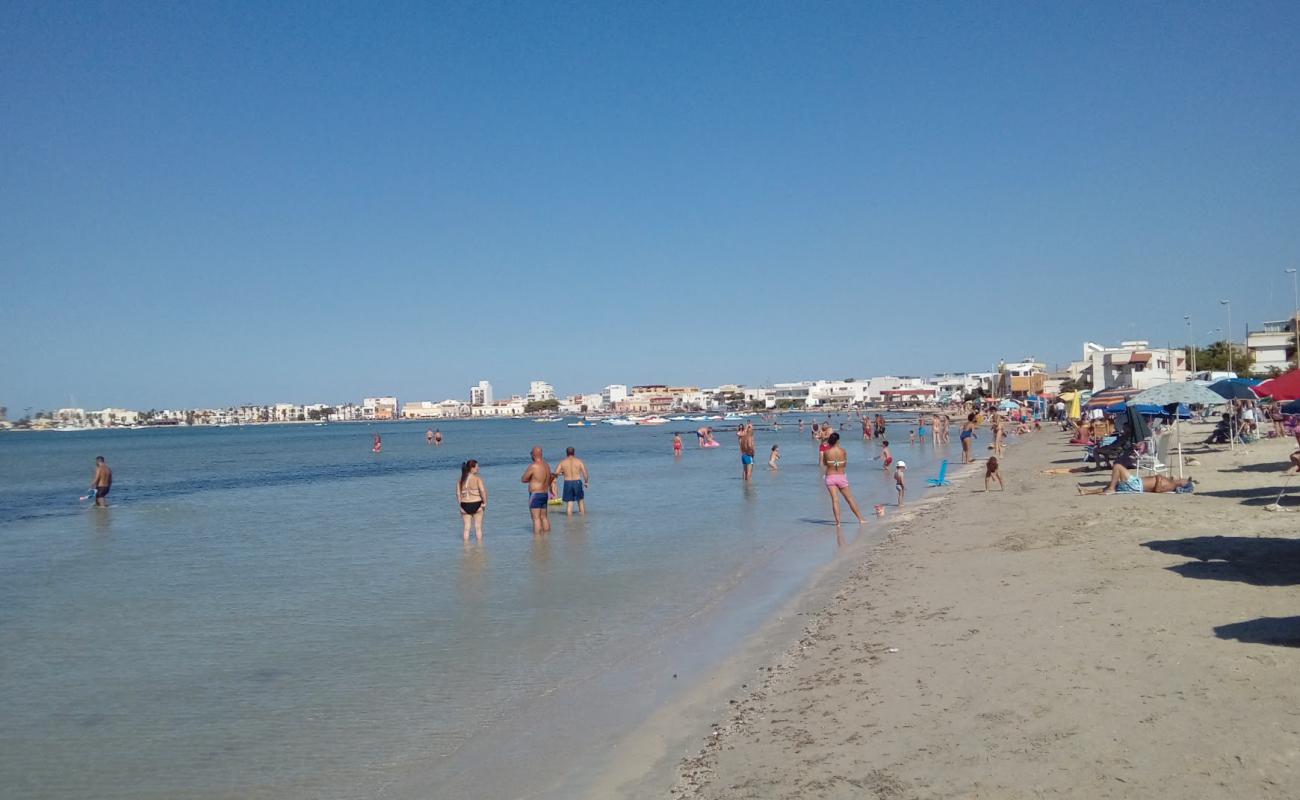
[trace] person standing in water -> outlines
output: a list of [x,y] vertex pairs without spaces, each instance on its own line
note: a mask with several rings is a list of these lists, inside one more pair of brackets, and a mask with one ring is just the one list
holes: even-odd
[[680,435],[675,433],[673,437],[673,450],[674,456],[679,456],[682,454],[683,444]]
[[468,542],[472,525],[475,530],[477,540],[482,541],[482,522],[486,508],[488,496],[486,486],[478,474],[478,461],[471,459],[463,463],[456,493],[463,520],[463,539]]
[[99,507],[107,507],[106,498],[111,489],[112,481],[112,471],[103,456],[97,456],[95,469],[90,487],[94,495],[94,506]]
[[906,462],[900,459],[897,464],[894,474],[894,478],[898,499],[898,507],[902,508],[904,504],[906,488],[905,476]]
[[580,515],[585,515],[585,489],[589,482],[589,475],[584,462],[575,456],[575,450],[572,446],[566,449],[566,457],[557,465],[556,473],[565,479],[562,485],[562,499],[567,505],[567,515],[571,516],[576,502]]
[[382,442],[380,434],[375,434],[372,448],[372,452],[377,453],[381,452],[382,448]]
[[742,479],[748,482],[751,478],[755,453],[754,429],[752,423],[741,424],[738,437],[742,468]]
[[770,470],[774,470],[778,469],[778,463],[780,459],[779,445],[773,443],[771,450],[769,460],[769,466]]
[[426,431],[426,444],[430,447],[433,443],[434,435],[432,430],[430,429]]
[[440,429],[435,429],[433,435],[433,442],[435,446],[440,446],[442,442],[443,438]]
[[975,432],[977,415],[973,413],[968,414],[967,421],[963,425],[959,435],[959,439],[962,447],[962,463],[972,463],[974,460],[972,456],[972,442],[975,436]]
[[826,441],[827,448],[820,456],[821,464],[825,471],[824,482],[831,500],[833,516],[836,526],[841,525],[841,515],[839,501],[841,494],[860,523],[865,523],[848,483],[846,475],[847,455],[844,449],[839,444],[839,434],[832,432]]
[[888,440],[884,440],[880,457],[883,463],[882,469],[888,471],[893,462],[893,458],[890,449],[890,444]]
[[549,533],[551,529],[548,514],[548,506],[549,496],[557,477],[552,471],[549,463],[544,460],[542,447],[536,445],[531,451],[532,462],[521,477],[521,483],[527,484],[529,492],[528,506],[532,522],[534,535]]

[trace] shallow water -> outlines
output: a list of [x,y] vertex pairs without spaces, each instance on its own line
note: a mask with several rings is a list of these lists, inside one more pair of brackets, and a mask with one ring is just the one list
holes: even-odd
[[[0,748],[0,782],[13,797],[440,797],[541,795],[599,757],[602,748],[754,630],[838,551],[809,433],[790,424],[758,433],[759,456],[752,485],[742,484],[734,435],[723,430],[717,450],[699,450],[687,434],[682,458],[671,456],[671,433],[700,423],[675,423],[653,428],[585,428],[505,420],[442,423],[443,447],[426,446],[423,423],[0,434]],[[592,470],[587,519],[557,516],[549,539],[532,537],[520,476],[535,443],[554,461],[572,443]],[[477,457],[491,496],[484,543],[462,543],[454,490],[460,461]],[[893,497],[892,481],[872,458],[879,449],[846,432],[850,478],[864,508]],[[99,453],[115,468],[112,508],[95,510],[78,503]],[[907,459],[913,494],[936,469],[932,447],[894,443],[895,456]],[[767,451],[776,442],[784,453],[780,471],[767,471]],[[381,455],[369,452],[373,434],[385,437]],[[905,441],[907,426],[894,423],[890,434]]]

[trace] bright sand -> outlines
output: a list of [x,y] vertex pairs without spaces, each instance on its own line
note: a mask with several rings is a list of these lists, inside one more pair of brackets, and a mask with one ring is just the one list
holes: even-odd
[[[739,656],[713,686],[735,686],[734,692],[679,710],[678,724],[652,724],[624,758],[664,764],[682,757],[671,796],[685,798],[1102,798],[1295,797],[1300,783],[1300,550],[1300,480],[1281,514],[1263,510],[1276,498],[1291,440],[1265,441],[1240,450],[1197,454],[1202,464],[1189,470],[1201,482],[1195,495],[1076,496],[1076,482],[1099,486],[1102,475],[1047,475],[1045,469],[1077,466],[1081,453],[1055,431],[1044,430],[1011,447],[1002,463],[1007,491],[983,493],[983,465],[962,473],[946,499],[899,518],[888,541],[857,553],[854,568],[822,580],[823,608],[803,618],[803,634],[768,667]],[[615,769],[606,789],[621,785],[620,794],[664,796],[639,769]],[[1187,439],[1204,437],[1205,429],[1192,427]]]

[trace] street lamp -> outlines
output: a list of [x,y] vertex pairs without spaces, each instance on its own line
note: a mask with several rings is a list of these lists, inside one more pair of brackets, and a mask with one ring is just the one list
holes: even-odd
[[1195,363],[1195,340],[1192,328],[1191,315],[1185,315],[1184,318],[1187,326],[1187,330],[1189,346],[1189,358],[1187,362],[1190,370],[1193,374],[1196,372]]
[[1228,351],[1228,371],[1233,373],[1233,345],[1231,337],[1231,307],[1230,300],[1224,299],[1220,299],[1220,304],[1226,306],[1227,310],[1227,319],[1226,336]]
[[1293,313],[1292,324],[1296,334],[1297,347],[1296,350],[1297,368],[1300,369],[1300,289],[1297,284],[1297,268],[1288,268],[1283,271],[1289,274],[1293,277]]

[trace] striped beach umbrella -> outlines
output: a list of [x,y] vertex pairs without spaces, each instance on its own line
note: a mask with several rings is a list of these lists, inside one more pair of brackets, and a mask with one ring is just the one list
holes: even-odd
[[1099,409],[1106,409],[1126,402],[1129,398],[1138,394],[1139,390],[1128,388],[1114,388],[1094,393],[1088,400],[1084,407],[1086,410]]

